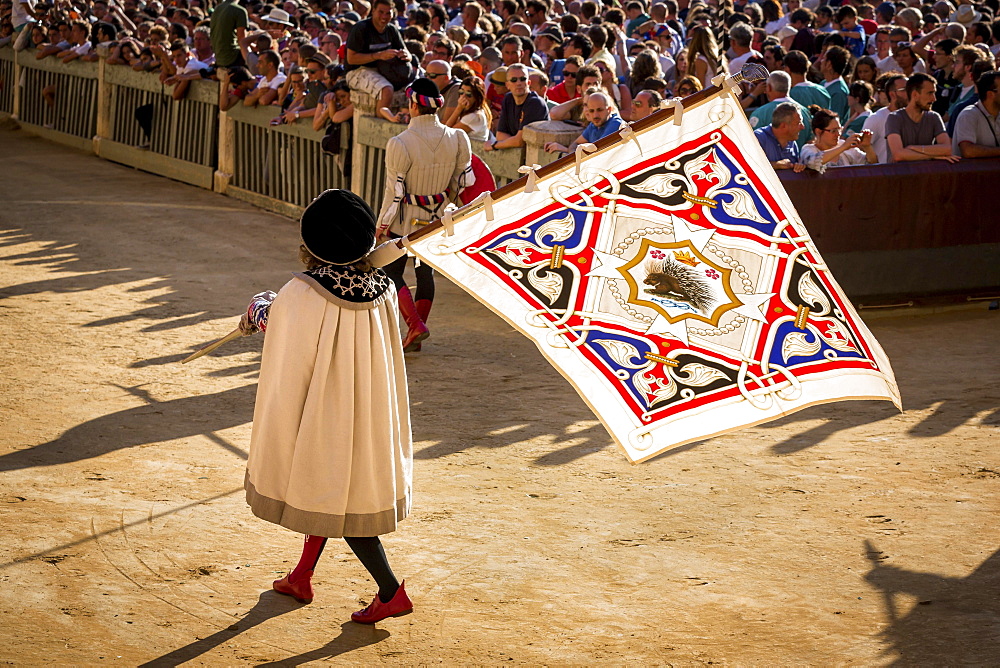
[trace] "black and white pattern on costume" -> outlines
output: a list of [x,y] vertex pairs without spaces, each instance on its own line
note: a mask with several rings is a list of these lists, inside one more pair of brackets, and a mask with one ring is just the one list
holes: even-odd
[[368,306],[384,297],[391,283],[389,278],[380,268],[365,272],[350,266],[323,266],[298,274],[316,287],[321,288],[337,299],[353,304]]

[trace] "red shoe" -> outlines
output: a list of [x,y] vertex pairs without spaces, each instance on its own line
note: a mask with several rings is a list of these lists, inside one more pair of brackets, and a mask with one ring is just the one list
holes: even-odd
[[421,342],[429,336],[429,331],[419,315],[410,290],[407,286],[402,286],[397,293],[400,311],[408,327],[408,331],[402,342],[403,352],[414,352],[418,350]]
[[405,581],[403,581],[391,601],[387,603],[382,603],[377,594],[370,605],[363,610],[352,613],[351,618],[354,622],[365,624],[373,624],[389,617],[396,617],[408,614],[413,611],[413,605],[405,591]]
[[287,575],[281,579],[273,581],[273,589],[278,593],[291,596],[301,603],[310,603],[313,599],[314,595],[311,585],[311,577],[314,571],[307,571],[305,576],[294,582],[290,582]]

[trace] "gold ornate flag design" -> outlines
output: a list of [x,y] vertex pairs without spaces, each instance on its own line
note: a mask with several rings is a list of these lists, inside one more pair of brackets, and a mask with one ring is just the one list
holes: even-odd
[[481,205],[457,211],[447,230],[410,243],[409,248],[532,339],[547,359],[573,384],[633,462],[644,461],[670,448],[782,416],[812,405],[845,399],[886,399],[901,404],[889,361],[828,270],[758,144],[736,99],[726,89],[684,111],[679,124],[671,117],[536,180],[533,188],[522,188],[493,202],[493,221]]

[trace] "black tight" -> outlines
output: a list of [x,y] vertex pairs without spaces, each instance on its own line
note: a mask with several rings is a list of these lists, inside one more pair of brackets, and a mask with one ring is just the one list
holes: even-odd
[[378,537],[345,537],[344,539],[366,569],[376,582],[379,588],[378,595],[383,603],[391,601],[399,587],[399,583],[389,565],[382,545]]
[[[434,272],[430,265],[423,262],[415,263],[414,270],[416,277],[416,293],[413,300],[433,300],[435,295]],[[398,292],[405,285],[404,272],[408,257],[404,256],[382,268],[393,281]]]

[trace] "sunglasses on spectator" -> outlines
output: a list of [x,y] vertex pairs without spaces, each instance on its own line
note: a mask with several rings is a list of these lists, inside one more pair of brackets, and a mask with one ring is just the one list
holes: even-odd
[[523,82],[528,80],[528,78],[526,77],[508,77],[507,81],[510,83]]
[[563,69],[563,75],[566,76],[574,76],[576,75],[578,70],[567,70]]
[[473,93],[470,91],[461,90],[459,93],[460,96],[469,97],[473,97]]
[[682,87],[678,89],[677,94],[679,95],[683,95],[685,96],[693,94],[694,90],[692,88],[688,87]]
[[313,74],[319,73],[323,69],[321,68],[307,68],[308,73]]
[[430,72],[426,73],[426,78],[434,79],[435,78],[442,76],[446,76],[446,73],[428,73]]

